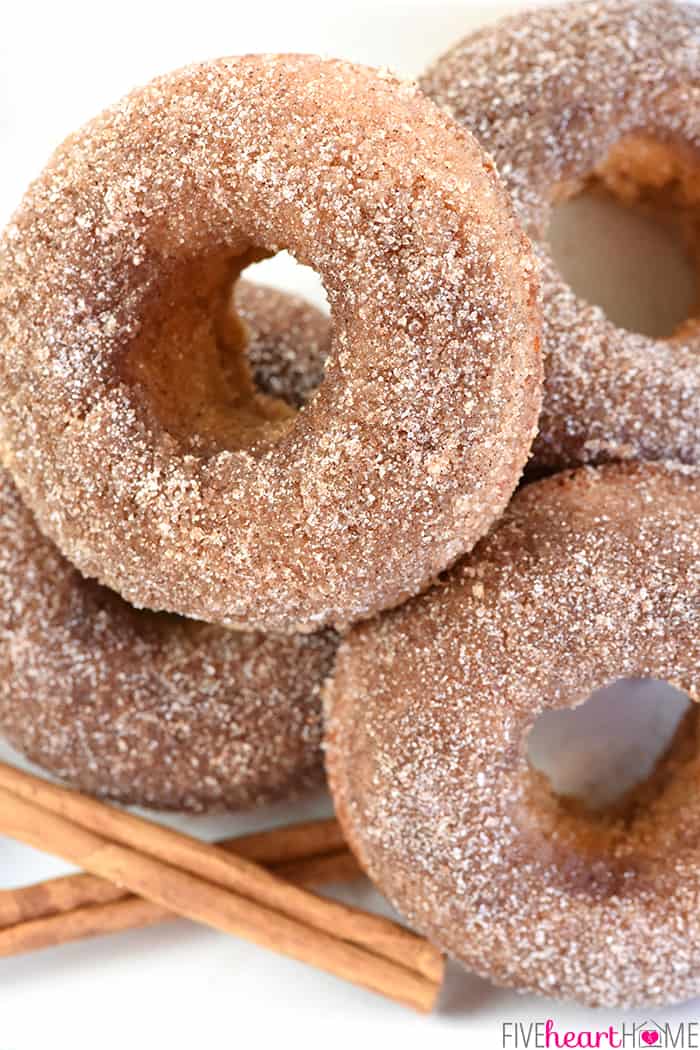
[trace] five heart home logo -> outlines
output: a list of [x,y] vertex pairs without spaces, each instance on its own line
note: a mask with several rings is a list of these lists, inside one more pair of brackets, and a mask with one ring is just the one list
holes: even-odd
[[640,1023],[625,1021],[609,1024],[604,1028],[567,1030],[557,1025],[553,1018],[531,1022],[505,1021],[501,1024],[502,1050],[700,1050],[700,1017],[696,1020],[686,1020],[675,1023],[660,1024],[650,1019]]

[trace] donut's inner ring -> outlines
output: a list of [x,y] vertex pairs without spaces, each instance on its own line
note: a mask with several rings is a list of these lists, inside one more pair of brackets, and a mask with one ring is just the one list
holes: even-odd
[[222,450],[262,449],[275,444],[287,430],[297,413],[284,400],[262,393],[256,386],[245,353],[247,331],[234,310],[232,289],[244,268],[273,254],[263,249],[251,248],[237,256],[225,251],[202,258],[179,260],[159,275],[148,303],[143,326],[121,364],[120,377],[159,424],[189,454],[207,456]]
[[649,861],[663,862],[666,855],[689,846],[688,823],[692,824],[692,835],[700,841],[700,814],[693,810],[700,773],[700,705],[696,701],[683,715],[667,747],[658,758],[649,776],[635,785],[615,802],[601,809],[591,809],[581,799],[556,793],[547,775],[533,768],[527,758],[527,740],[534,718],[524,728],[518,776],[522,790],[519,821],[534,850],[543,856],[552,855],[564,875],[578,869],[593,881],[623,878],[625,871],[642,870]]
[[622,137],[592,171],[581,176],[576,175],[554,185],[549,199],[552,206],[568,201],[584,193],[599,195],[614,199],[619,204],[660,221],[677,235],[696,271],[696,300],[688,318],[671,334],[670,338],[685,338],[690,330],[700,326],[700,152],[685,143],[656,136],[646,132],[639,132]]

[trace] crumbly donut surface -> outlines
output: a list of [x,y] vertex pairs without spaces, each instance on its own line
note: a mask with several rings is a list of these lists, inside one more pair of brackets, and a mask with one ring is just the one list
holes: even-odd
[[424,91],[477,137],[496,162],[527,232],[532,236],[543,264],[545,384],[543,410],[532,466],[543,470],[623,458],[671,459],[700,464],[700,320],[697,313],[667,339],[655,339],[617,327],[608,320],[602,310],[579,299],[563,279],[549,253],[547,235],[552,205],[587,188],[612,194],[625,204],[659,215],[679,227],[700,275],[700,7],[662,0],[640,3],[635,0],[586,0],[516,15],[471,35],[438,60],[420,81]]
[[[35,763],[84,791],[123,802],[174,810],[244,809],[264,802],[296,796],[322,784],[320,687],[331,668],[337,638],[331,633],[280,637],[234,632],[177,617],[135,610],[111,591],[83,578],[40,532],[7,473],[0,470],[0,733]],[[243,281],[235,296],[246,325],[246,351],[261,390],[297,404],[307,394],[310,379],[321,374],[328,320],[302,299]]]
[[[254,56],[203,63],[166,76],[131,94],[66,141],[31,188],[0,242],[1,435],[4,460],[42,528],[84,573],[114,588],[134,604],[236,626],[288,632],[353,621],[417,593],[476,540],[507,503],[528,454],[541,401],[538,283],[534,259],[490,162],[473,139],[416,90],[386,73],[312,56]],[[319,391],[298,414],[254,392],[239,352],[240,327],[226,312],[232,280],[248,262],[282,248],[319,271],[333,316],[332,347]]]
[[629,1006],[682,1000],[700,994],[700,729],[695,705],[654,775],[617,810],[595,814],[554,795],[547,780],[527,764],[527,734],[541,711],[576,706],[604,684],[626,677],[665,678],[700,703],[700,475],[694,467],[628,464],[579,469],[521,488],[498,527],[430,591],[377,620],[356,626],[341,644],[332,681],[327,688],[327,769],[339,819],[368,874],[410,922],[469,968],[506,986],[595,1005]]

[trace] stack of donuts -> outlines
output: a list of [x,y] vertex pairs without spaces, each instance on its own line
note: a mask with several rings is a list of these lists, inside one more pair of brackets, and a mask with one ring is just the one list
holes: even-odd
[[[694,255],[700,251],[700,8],[661,0],[579,1],[507,19],[462,41],[413,85],[365,67],[303,55],[234,57],[187,67],[138,89],[66,140],[30,188],[0,240],[0,730],[26,757],[81,790],[121,802],[181,810],[236,809],[296,795],[322,782],[324,763],[338,816],[362,867],[408,921],[465,966],[504,985],[593,1005],[667,1003],[700,994],[700,726],[692,708],[651,777],[613,810],[594,812],[559,795],[527,762],[527,736],[540,712],[577,706],[595,690],[622,677],[664,678],[700,703],[700,316],[662,341],[622,330],[567,286],[547,247],[554,204],[595,187],[676,222]],[[296,297],[238,280],[245,267],[284,249],[319,273],[328,296],[330,319]]]

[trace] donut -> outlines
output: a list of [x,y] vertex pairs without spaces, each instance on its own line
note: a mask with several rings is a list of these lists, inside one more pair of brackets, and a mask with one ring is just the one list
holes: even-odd
[[329,318],[300,296],[241,279],[235,286],[233,310],[244,327],[245,353],[253,381],[259,392],[282,400],[298,410],[308,401],[323,379],[323,367],[330,349],[331,330]]
[[581,299],[564,280],[549,250],[548,231],[553,206],[588,189],[676,223],[700,272],[700,9],[695,5],[654,0],[644,3],[628,0],[600,3],[587,0],[516,15],[471,35],[438,60],[420,81],[424,92],[476,135],[493,157],[512,196],[518,216],[534,242],[543,267],[543,347],[545,362],[544,405],[529,471],[541,474],[562,468],[628,458],[700,463],[700,311],[664,340],[633,332],[613,324],[601,309]]
[[555,795],[547,779],[527,763],[527,734],[542,711],[577,706],[602,685],[622,677],[663,678],[700,702],[700,474],[697,467],[638,463],[582,467],[522,487],[496,529],[429,592],[379,620],[356,626],[342,643],[326,699],[326,765],[337,812],[351,846],[374,881],[412,925],[470,969],[502,985],[597,1006],[631,1006],[680,1000],[700,994],[700,729],[695,705],[650,779],[614,809],[593,812],[577,801]]
[[[43,530],[83,573],[114,589],[132,604],[244,629],[295,632],[355,621],[419,591],[478,539],[507,503],[529,452],[541,401],[538,280],[534,258],[490,162],[475,141],[410,85],[380,71],[310,56],[251,56],[192,65],[139,89],[65,141],[32,186],[0,241],[0,442],[2,458]],[[326,289],[332,318],[332,339],[322,384],[300,413],[255,394],[239,353],[240,327],[228,312],[231,284],[245,265],[281,248],[318,271]]]
[[[278,637],[252,632],[236,632],[166,614],[137,611],[112,592],[82,577],[40,532],[6,471],[0,471],[0,734],[29,759],[83,791],[125,803],[196,812],[222,808],[236,810],[301,794],[322,784],[320,686],[331,667],[336,641],[332,632]],[[237,290],[238,308],[247,325],[247,354],[262,389],[298,403],[311,376],[321,374],[326,318],[300,299],[244,282]],[[302,340],[297,360],[293,355],[295,334]],[[299,364],[308,365],[308,377],[300,376]]]

